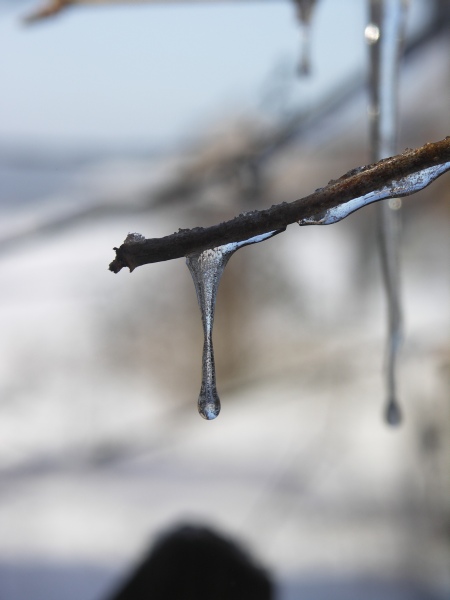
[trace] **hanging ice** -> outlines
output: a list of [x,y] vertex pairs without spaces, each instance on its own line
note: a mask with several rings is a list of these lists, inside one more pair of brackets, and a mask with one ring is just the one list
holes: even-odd
[[[357,210],[371,203],[390,198],[396,199],[420,190],[428,186],[438,177],[450,169],[450,162],[430,167],[391,182],[378,190],[372,191],[365,195],[351,200],[312,217],[306,218],[299,221],[299,225],[327,225],[335,223],[345,218]],[[398,210],[399,203],[394,201],[388,209],[392,211]]]
[[[370,0],[370,24],[365,31],[370,53],[370,92],[371,100],[370,113],[372,158],[374,162],[396,153],[398,122],[398,93],[399,67],[402,50],[406,12],[406,0]],[[387,390],[388,400],[386,412],[386,421],[392,425],[400,423],[401,418],[396,399],[396,363],[402,335],[402,328],[399,249],[400,243],[400,210],[391,208],[390,203],[382,203],[378,209],[378,222],[379,244],[384,284],[386,291],[388,312],[387,375]],[[410,181],[411,187],[424,188],[423,181],[434,179],[438,174],[433,169],[418,180]]]
[[217,293],[220,280],[228,261],[234,252],[244,246],[260,242],[269,238],[279,232],[278,230],[253,237],[244,241],[227,244],[198,253],[187,256],[186,262],[192,276],[202,317],[204,336],[202,363],[202,380],[198,403],[198,409],[201,416],[208,420],[216,418],[220,411],[220,401],[216,387],[216,381],[212,334]]
[[[379,242],[384,282],[388,301],[388,331],[386,388],[388,397],[385,413],[386,421],[393,426],[401,422],[401,412],[397,403],[396,367],[398,354],[402,336],[400,288],[399,248],[400,226],[400,197],[421,190],[450,168],[450,162],[430,167],[393,181],[377,190],[299,222],[300,225],[324,225],[338,222],[360,208],[370,203],[390,198],[391,202],[379,204]],[[396,154],[399,65],[407,5],[406,0],[369,0],[370,14],[370,22],[365,31],[365,38],[370,48],[370,87],[371,103],[369,108],[371,132],[372,163]]]
[[310,47],[311,45],[310,38],[311,20],[314,7],[317,0],[295,0],[297,7],[297,12],[301,27],[302,44],[301,51],[301,58],[298,69],[299,75],[309,75],[311,71],[311,51]]

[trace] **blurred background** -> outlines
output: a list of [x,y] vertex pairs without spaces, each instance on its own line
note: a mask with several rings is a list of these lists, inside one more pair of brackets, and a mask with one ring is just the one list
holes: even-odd
[[[129,231],[156,238],[186,227],[211,225],[245,211],[297,199],[369,160],[366,26],[369,12],[365,0],[320,0],[314,10],[310,33],[311,74],[300,77],[301,32],[294,4],[286,0],[73,6],[50,19],[26,27],[21,20],[39,6],[38,0],[0,0],[0,436],[0,599],[7,600],[105,599],[161,531],[179,522],[208,524],[241,542],[273,574],[279,599],[442,599],[450,597],[450,191],[448,175],[403,202],[402,279],[405,333],[399,371],[400,399],[405,420],[399,429],[389,429],[383,421],[386,314],[372,205],[331,227],[289,227],[283,235],[239,251],[229,263],[219,289],[214,336],[221,414],[215,422],[201,420],[196,405],[201,376],[202,327],[193,284],[183,258],[113,275],[106,268]],[[450,93],[449,1],[410,0],[400,87],[400,151],[448,136]]]

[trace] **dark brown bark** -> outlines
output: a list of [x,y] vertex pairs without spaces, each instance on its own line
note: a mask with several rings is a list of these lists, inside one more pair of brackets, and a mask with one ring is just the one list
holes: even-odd
[[[450,135],[443,140],[433,143],[428,143],[418,149],[406,150],[403,154],[382,160],[372,165],[352,170],[336,180],[330,181],[326,186],[303,198],[292,202],[275,205],[268,209],[242,214],[229,221],[206,228],[197,227],[160,238],[145,239],[141,237],[131,235],[119,248],[115,248],[116,257],[109,266],[110,270],[117,274],[123,267],[127,267],[132,271],[137,267],[146,264],[178,258],[228,243],[240,241],[275,230],[283,230],[290,224],[306,219],[322,215],[328,210],[377,190],[407,176],[427,168],[447,163],[450,170]],[[408,191],[397,195],[406,196],[415,192]]]

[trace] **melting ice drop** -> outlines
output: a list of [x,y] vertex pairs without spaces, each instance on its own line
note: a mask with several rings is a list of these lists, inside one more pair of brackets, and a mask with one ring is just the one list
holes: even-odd
[[204,340],[202,362],[202,380],[198,403],[198,409],[201,416],[208,420],[215,419],[218,415],[221,407],[216,385],[215,367],[212,334],[217,293],[220,280],[229,259],[234,252],[243,246],[260,242],[280,232],[277,230],[257,236],[244,241],[227,244],[186,256],[186,262],[193,279],[201,313],[204,335]]
[[395,398],[390,398],[387,404],[385,411],[385,418],[387,423],[392,426],[397,426],[401,424],[402,418],[401,412],[398,404]]
[[212,337],[212,332],[217,292],[221,276],[233,250],[226,252],[226,245],[213,249],[208,249],[199,254],[191,255],[185,259],[193,279],[201,312],[204,334],[204,339],[202,363],[202,382],[198,402],[198,409],[201,416],[208,420],[214,419],[220,413],[220,401],[216,387],[215,367]]

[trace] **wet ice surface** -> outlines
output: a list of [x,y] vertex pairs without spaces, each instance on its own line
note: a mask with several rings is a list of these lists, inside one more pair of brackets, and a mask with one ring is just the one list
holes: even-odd
[[211,420],[217,417],[220,411],[220,400],[217,392],[212,333],[217,292],[221,276],[228,261],[235,249],[234,247],[228,248],[224,246],[207,250],[198,255],[187,256],[186,262],[193,279],[197,295],[198,303],[201,311],[204,334],[204,341],[202,359],[202,380],[200,393],[198,399],[198,409],[201,416],[207,420]]
[[337,223],[359,209],[371,203],[390,198],[401,197],[420,190],[428,186],[438,177],[450,169],[450,162],[435,166],[430,167],[398,180],[394,180],[389,184],[362,196],[351,200],[343,204],[329,210],[323,215],[303,219],[298,223],[301,225],[327,225]]
[[198,410],[200,415],[207,420],[215,419],[219,414],[221,406],[216,386],[216,379],[214,355],[212,336],[215,308],[218,289],[221,277],[228,261],[237,250],[244,246],[261,242],[273,236],[277,232],[273,231],[239,242],[235,242],[206,250],[198,254],[189,255],[185,260],[193,279],[196,291],[198,303],[200,308],[204,333],[204,341],[202,357],[202,380],[200,393],[198,399]]

